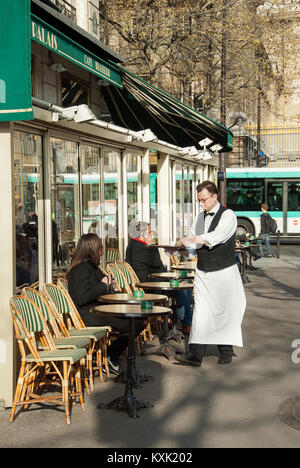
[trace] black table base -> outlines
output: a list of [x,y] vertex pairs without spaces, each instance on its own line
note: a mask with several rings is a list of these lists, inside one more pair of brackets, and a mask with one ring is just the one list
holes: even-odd
[[135,418],[140,417],[137,413],[137,409],[150,407],[154,406],[148,401],[144,402],[141,398],[126,394],[124,396],[116,398],[109,403],[105,404],[106,403],[101,403],[97,405],[97,409],[110,409],[114,407],[118,410],[126,410],[130,417]]
[[[148,375],[142,370],[134,370],[132,373],[132,384],[134,388],[141,388],[141,383],[151,381],[149,380],[154,380],[154,376]],[[115,380],[118,382],[126,383],[127,381],[127,371],[123,372],[119,375],[117,377]]]
[[145,402],[140,398],[134,396],[133,392],[134,384],[140,384],[141,380],[137,379],[138,373],[136,370],[135,361],[136,363],[135,350],[135,318],[129,318],[128,349],[127,362],[127,371],[125,391],[124,395],[115,399],[108,403],[101,403],[97,405],[97,409],[110,409],[114,407],[119,410],[126,410],[130,417],[134,418],[138,417],[137,413],[137,409],[153,406],[150,402]]

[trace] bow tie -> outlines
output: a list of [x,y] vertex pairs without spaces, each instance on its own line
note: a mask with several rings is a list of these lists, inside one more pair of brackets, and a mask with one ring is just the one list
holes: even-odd
[[204,218],[206,218],[206,216],[213,216],[216,214],[213,212],[208,212],[204,211]]

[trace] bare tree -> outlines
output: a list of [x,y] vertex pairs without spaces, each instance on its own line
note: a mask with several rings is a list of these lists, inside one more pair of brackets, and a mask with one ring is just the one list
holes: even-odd
[[[292,79],[292,73],[288,74],[285,68],[284,61],[291,50],[293,42],[293,30],[290,26],[291,17],[275,23],[268,11],[263,14],[258,10],[267,2],[256,0],[174,0],[108,0],[100,2],[104,38],[109,38],[109,43],[123,55],[126,67],[181,100],[199,110],[219,119],[221,108],[230,110],[231,115],[236,111],[242,111],[256,118],[258,93],[264,105],[270,108],[272,104],[269,96],[271,88],[273,94],[280,95],[288,94],[288,85]],[[224,50],[226,50],[226,66],[224,69]]]

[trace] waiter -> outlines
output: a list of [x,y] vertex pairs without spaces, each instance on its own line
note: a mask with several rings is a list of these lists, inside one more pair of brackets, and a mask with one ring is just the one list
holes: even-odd
[[188,237],[180,239],[179,245],[189,248],[197,248],[197,266],[194,283],[194,307],[193,318],[189,342],[189,352],[182,355],[176,353],[175,358],[183,364],[187,365],[200,366],[208,344],[217,345],[220,353],[219,364],[227,364],[231,362],[234,354],[233,346],[243,347],[241,326],[246,306],[246,298],[240,274],[236,263],[235,250],[235,235],[237,227],[237,219],[233,211],[222,206],[218,201],[218,191],[216,185],[208,180],[197,186],[197,197],[202,209],[195,222]]

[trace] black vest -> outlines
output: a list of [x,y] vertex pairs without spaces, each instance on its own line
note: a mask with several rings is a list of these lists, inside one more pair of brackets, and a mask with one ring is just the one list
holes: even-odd
[[[224,243],[216,245],[212,249],[204,245],[197,250],[197,269],[201,270],[205,272],[209,272],[218,271],[230,267],[236,263],[235,248],[236,233],[231,238]],[[208,232],[214,231],[218,224],[223,213],[228,209],[221,206],[215,215],[213,219],[209,228]]]

